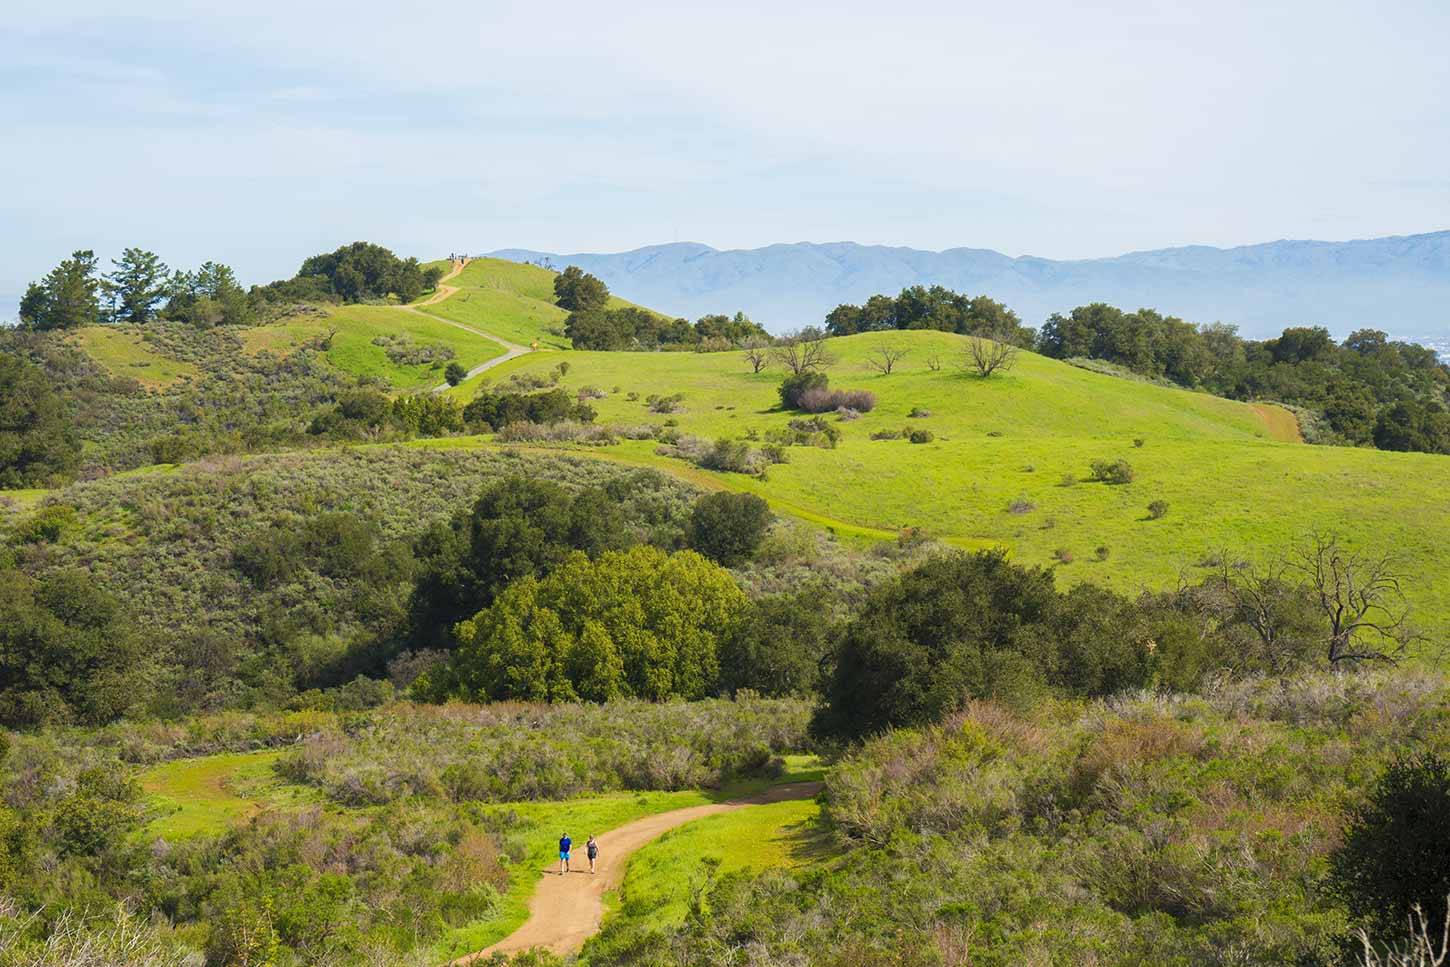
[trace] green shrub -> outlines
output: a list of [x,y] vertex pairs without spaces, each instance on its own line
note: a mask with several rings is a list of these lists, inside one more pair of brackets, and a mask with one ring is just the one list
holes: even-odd
[[1113,485],[1121,485],[1131,483],[1135,477],[1134,469],[1124,460],[1118,459],[1113,461],[1101,460],[1096,460],[1091,463],[1091,480]]
[[751,558],[762,542],[774,518],[766,501],[755,495],[725,492],[704,495],[695,502],[686,532],[686,539],[690,547],[723,566],[733,567]]
[[1169,508],[1168,502],[1159,498],[1149,503],[1147,509],[1149,518],[1153,520],[1157,520],[1161,519],[1167,515]]
[[455,361],[450,361],[445,369],[445,380],[451,386],[457,386],[466,379],[468,370],[462,364]]
[[909,441],[914,444],[924,444],[932,442],[934,438],[932,431],[924,429],[912,429],[909,435]]
[[830,382],[827,374],[818,370],[808,369],[801,372],[789,374],[779,383],[778,392],[782,408],[791,410],[800,409],[802,397],[808,392],[814,390],[826,390]]
[[1446,862],[1446,847],[1450,842],[1450,758],[1429,751],[1398,756],[1376,781],[1366,800],[1350,808],[1346,819],[1343,842],[1331,858],[1331,881],[1336,893],[1353,915],[1375,935],[1395,936],[1402,932],[1413,910],[1418,906],[1426,919],[1430,937],[1439,937],[1446,926],[1446,897],[1450,895],[1450,863]]
[[658,700],[674,697],[701,698],[715,689],[718,673],[718,641],[732,629],[744,611],[746,600],[727,572],[690,550],[671,555],[643,544],[624,551],[607,551],[593,561],[578,553],[541,579],[524,577],[501,591],[491,606],[456,626],[460,646],[448,666],[414,688],[432,699],[563,701],[636,697]]

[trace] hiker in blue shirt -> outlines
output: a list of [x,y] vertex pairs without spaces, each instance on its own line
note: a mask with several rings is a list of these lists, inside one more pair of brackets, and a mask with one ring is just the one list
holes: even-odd
[[572,842],[567,833],[563,833],[559,842],[560,872],[560,876],[569,872],[569,865]]

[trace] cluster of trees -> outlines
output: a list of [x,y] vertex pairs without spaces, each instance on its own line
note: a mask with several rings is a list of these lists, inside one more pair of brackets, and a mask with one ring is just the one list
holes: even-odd
[[0,661],[0,722],[15,728],[50,723],[100,724],[110,721],[134,707],[144,681],[145,654],[141,635],[117,599],[98,588],[84,571],[70,568],[36,580],[15,568],[10,556],[0,550]]
[[435,288],[443,273],[439,267],[423,267],[414,256],[402,260],[387,248],[371,243],[359,241],[341,247],[333,252],[316,255],[305,260],[294,278],[274,283],[256,290],[259,298],[270,301],[359,303],[384,300],[395,296],[400,302],[409,302]]
[[681,318],[671,319],[639,308],[623,307],[615,309],[599,308],[572,312],[565,322],[565,331],[575,349],[611,351],[651,351],[663,349],[710,351],[723,351],[754,342],[769,343],[769,333],[740,312],[734,316],[708,315],[693,323]]
[[336,403],[318,413],[311,422],[309,429],[310,434],[337,439],[364,439],[390,432],[408,436],[435,437],[464,431],[467,424],[465,410],[456,399],[446,395],[422,392],[392,398],[378,390],[364,387],[340,393]]
[[1270,399],[1305,407],[1322,414],[1331,434],[1325,442],[1375,446],[1381,449],[1450,453],[1450,368],[1425,347],[1389,339],[1382,330],[1358,329],[1338,344],[1322,327],[1288,327],[1277,337],[1261,341],[1241,339],[1234,327],[1221,324],[1198,326],[1145,308],[1131,313],[1099,302],[1050,317],[1041,330],[1037,349],[1051,358],[1098,358],[1140,374],[1235,399]]
[[1048,694],[1094,697],[1147,686],[1190,692],[1211,672],[1288,674],[1315,663],[1393,662],[1410,641],[1397,576],[1387,558],[1348,551],[1333,537],[1316,536],[1275,565],[1262,570],[1227,563],[1199,585],[1130,598],[1087,584],[1058,594],[1051,570],[1018,567],[997,551],[937,557],[877,590],[833,639],[823,703],[813,727],[824,737],[858,739],[889,728],[930,723],[973,699],[995,699],[1026,708]]
[[568,266],[554,281],[556,304],[570,312],[565,324],[565,332],[575,349],[609,351],[652,351],[662,349],[720,351],[758,341],[766,345],[771,338],[765,329],[738,311],[733,317],[722,315],[707,315],[692,323],[682,318],[671,319],[637,307],[609,308],[610,292],[603,281],[575,266]]
[[925,287],[919,285],[903,289],[898,296],[874,295],[863,305],[841,304],[826,316],[825,326],[830,335],[850,335],[863,332],[899,330],[934,330],[981,336],[1028,348],[1033,346],[1036,336],[1035,330],[1022,324],[1018,316],[1004,305],[984,295],[972,297],[938,286]]
[[[419,694],[433,698],[564,700],[580,699],[702,697],[719,691],[721,642],[738,632],[749,602],[722,566],[742,564],[756,552],[772,519],[765,502],[751,495],[708,495],[698,500],[682,539],[688,550],[654,546],[627,524],[617,492],[592,488],[572,493],[551,483],[514,478],[487,487],[470,511],[429,528],[414,547],[420,566],[410,609],[413,647],[455,649],[447,664],[418,683]],[[774,695],[779,682],[761,684]]]
[[81,447],[70,413],[43,370],[20,356],[3,353],[0,357],[0,490],[49,484],[72,475],[79,464]]
[[173,273],[156,253],[132,246],[112,263],[112,271],[101,275],[97,258],[92,250],[78,250],[57,265],[42,280],[31,283],[21,301],[18,314],[23,325],[38,330],[62,330],[103,323],[143,324],[160,319],[184,320],[199,326],[248,324],[254,317],[253,303],[228,266],[208,261],[195,271],[177,270]]
[[137,247],[127,248],[112,264],[112,270],[103,274],[94,250],[78,250],[26,289],[19,308],[20,323],[35,330],[62,330],[103,323],[143,324],[160,319],[185,321],[201,327],[250,324],[271,303],[355,303],[395,298],[408,303],[434,288],[443,272],[437,267],[424,268],[415,258],[400,259],[387,248],[366,242],[356,242],[306,259],[294,278],[244,290],[230,266],[208,261],[195,270],[171,270],[156,253]]

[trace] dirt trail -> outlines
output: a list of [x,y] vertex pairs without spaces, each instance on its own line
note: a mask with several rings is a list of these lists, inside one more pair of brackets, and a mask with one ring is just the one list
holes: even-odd
[[[465,324],[420,311],[424,307],[439,303],[450,297],[458,291],[458,287],[443,284],[459,275],[467,263],[462,260],[454,260],[452,270],[440,279],[435,292],[425,300],[401,307],[407,310],[424,315],[431,319],[470,332],[502,345],[507,350],[504,354],[490,359],[468,371],[464,379],[471,378],[489,369],[535,350],[508,341],[498,336]],[[450,389],[450,384],[445,382],[433,388],[432,392],[439,393]]]
[[780,785],[747,799],[684,808],[641,818],[597,837],[600,849],[599,873],[590,875],[582,836],[575,846],[574,872],[558,876],[557,865],[545,872],[530,902],[528,920],[516,931],[503,940],[483,950],[451,962],[456,965],[468,964],[497,952],[512,954],[541,947],[561,956],[579,951],[585,941],[599,930],[602,921],[604,894],[620,886],[630,854],[666,832],[697,819],[754,805],[812,798],[820,791],[819,781]]

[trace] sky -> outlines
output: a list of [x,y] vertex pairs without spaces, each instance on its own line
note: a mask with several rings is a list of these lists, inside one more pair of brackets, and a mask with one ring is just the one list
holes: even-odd
[[362,238],[423,258],[512,247],[557,251],[616,251],[679,239],[735,249],[786,241],[853,241],[934,249],[965,246],[1057,258],[1091,257],[1182,244],[1236,245],[1285,238],[1348,239],[1450,228],[1450,4],[1440,0],[1097,2],[1073,0],[754,2],[396,4],[362,0],[337,3],[5,0],[0,35],[0,318],[8,318],[22,288],[75,248],[94,248],[106,261],[129,244],[156,250],[173,267],[223,260],[250,283],[290,276],[305,256]]

